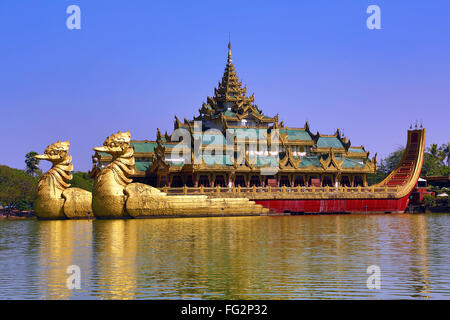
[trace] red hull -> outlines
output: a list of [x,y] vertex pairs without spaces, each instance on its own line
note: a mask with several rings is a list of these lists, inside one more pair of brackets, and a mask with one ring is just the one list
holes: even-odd
[[403,154],[400,162],[394,170],[380,183],[373,187],[397,187],[397,192],[394,198],[364,198],[363,194],[359,197],[351,197],[348,199],[281,199],[253,199],[256,203],[268,208],[273,212],[280,213],[387,213],[403,213],[409,204],[409,197],[415,186],[419,177],[423,162],[424,149],[425,143],[425,129],[408,131],[408,136],[407,145]]
[[281,213],[291,212],[289,213],[400,213],[404,212],[409,203],[409,196],[398,199],[340,199],[318,200],[253,200],[258,204],[260,204],[274,212]]

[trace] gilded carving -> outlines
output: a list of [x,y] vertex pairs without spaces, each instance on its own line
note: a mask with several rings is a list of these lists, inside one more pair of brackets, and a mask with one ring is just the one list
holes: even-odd
[[223,215],[258,215],[269,211],[246,198],[210,198],[206,196],[192,196],[188,195],[170,196],[150,186],[139,183],[133,183],[129,177],[133,174],[134,166],[133,148],[130,147],[130,132],[123,133],[119,132],[112,135],[106,139],[103,146],[94,148],[98,152],[105,152],[111,154],[113,161],[97,175],[94,185],[92,204],[95,216],[101,218],[114,218],[170,215],[174,216]]
[[72,158],[68,153],[70,145],[69,141],[61,142],[59,141],[50,145],[45,149],[44,154],[35,156],[37,159],[50,161],[52,165],[51,169],[43,175],[38,183],[34,207],[37,217],[44,219],[87,218],[89,213],[92,213],[91,204],[92,196],[90,192],[79,188],[70,188],[70,182],[72,179],[72,174],[73,169]]

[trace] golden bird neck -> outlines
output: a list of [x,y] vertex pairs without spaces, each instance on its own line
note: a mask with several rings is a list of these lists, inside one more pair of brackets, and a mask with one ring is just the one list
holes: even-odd
[[50,178],[50,180],[53,184],[56,189],[63,191],[71,186],[70,181],[72,180],[72,176],[71,172],[73,171],[72,156],[68,156],[61,161],[57,163],[53,163],[52,167],[49,171],[45,173],[43,177],[39,182],[38,187],[39,191],[45,182],[45,178]]
[[134,156],[134,151],[130,146],[125,153],[117,157],[103,170],[105,174],[110,171],[114,174],[114,178],[115,182],[124,187],[132,182],[132,178],[128,178],[134,173],[134,167],[135,163]]

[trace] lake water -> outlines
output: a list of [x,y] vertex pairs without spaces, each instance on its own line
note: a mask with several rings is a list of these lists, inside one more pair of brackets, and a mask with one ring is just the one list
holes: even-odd
[[[311,216],[188,218],[133,220],[73,221],[0,220],[0,299],[267,299],[355,298],[384,299],[413,298],[450,299],[450,214],[425,214],[415,215],[402,214],[398,215],[333,215]],[[81,289],[67,289],[67,268],[70,264],[79,266],[81,273]],[[368,289],[366,283],[368,276],[367,267],[371,265],[379,266],[381,271],[381,289]]]

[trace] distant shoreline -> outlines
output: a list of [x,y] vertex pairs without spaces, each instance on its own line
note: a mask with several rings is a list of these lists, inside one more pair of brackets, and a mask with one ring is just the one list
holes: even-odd
[[6,211],[0,211],[0,220],[6,219],[11,220],[15,220],[32,219],[36,219],[36,214],[35,216],[34,211],[20,211],[14,210],[9,213]]

